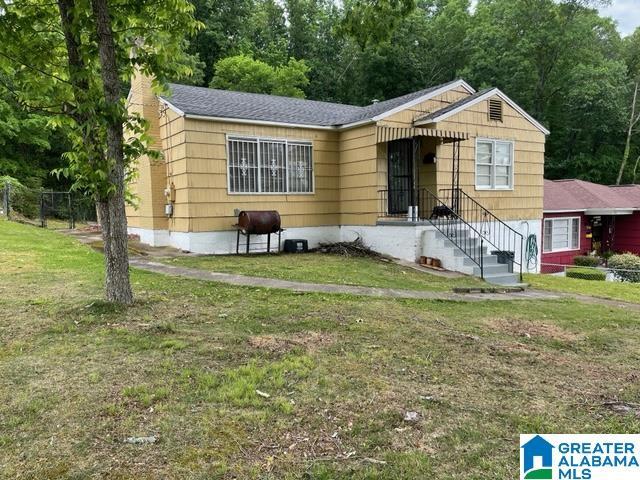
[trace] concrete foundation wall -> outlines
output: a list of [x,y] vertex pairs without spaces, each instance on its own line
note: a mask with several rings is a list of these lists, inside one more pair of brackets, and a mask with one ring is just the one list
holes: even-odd
[[[158,231],[129,227],[127,231],[131,234],[139,235],[141,242],[154,246],[170,246],[182,250],[200,254],[236,254],[237,231],[199,232],[170,232],[166,230]],[[282,244],[287,239],[306,239],[310,248],[316,248],[320,243],[340,241],[340,228],[336,226],[322,226],[320,227],[303,227],[286,229],[281,236]],[[267,236],[251,236],[251,250],[260,249],[266,250]],[[240,252],[246,251],[246,237],[241,235],[240,240]],[[271,237],[272,247],[277,247],[278,236],[274,233]]]
[[[410,224],[405,225],[391,225],[361,226],[355,225],[288,228],[282,234],[282,242],[287,239],[306,239],[310,248],[315,248],[321,243],[344,241],[352,241],[359,237],[372,249],[386,255],[413,262],[423,255],[441,259],[446,269],[468,273],[473,271],[461,262],[464,256],[454,257],[451,243],[436,239],[436,230],[434,226]],[[142,242],[154,246],[169,246],[198,254],[232,254],[236,252],[236,231],[200,232],[170,232],[166,230],[152,230],[130,227],[129,233],[139,235]],[[525,248],[527,235],[534,234],[539,249],[541,244],[541,220],[525,220],[505,222],[523,235]],[[252,250],[266,247],[266,236],[257,236],[252,239]],[[538,272],[540,267],[540,253],[536,262],[527,269],[527,262],[523,251],[524,271]],[[240,252],[244,251],[246,237],[240,236]],[[515,245],[516,260],[520,258],[520,245]],[[272,245],[276,245],[277,236],[272,234]],[[480,230],[484,227],[479,224],[475,228]],[[488,244],[488,251],[494,250],[492,246]]]

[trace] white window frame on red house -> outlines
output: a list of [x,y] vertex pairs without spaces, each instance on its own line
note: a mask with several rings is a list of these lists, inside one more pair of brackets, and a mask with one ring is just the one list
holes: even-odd
[[[545,218],[543,222],[543,253],[553,253],[575,251],[580,250],[581,228],[581,217],[572,216],[570,217],[559,217]],[[567,221],[568,223],[567,227],[567,246],[565,247],[554,248],[554,223]],[[551,232],[547,234],[547,224],[551,224]],[[574,221],[577,225],[577,230],[574,229]],[[550,237],[550,241],[546,240]]]

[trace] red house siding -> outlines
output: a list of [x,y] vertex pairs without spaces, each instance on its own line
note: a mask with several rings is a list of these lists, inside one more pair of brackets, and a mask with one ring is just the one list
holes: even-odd
[[627,215],[616,217],[614,238],[613,245],[613,250],[617,252],[631,252],[640,255],[640,212],[635,212],[631,215]]
[[544,264],[567,265],[571,265],[575,256],[587,254],[591,248],[591,239],[587,237],[589,221],[588,217],[582,212],[567,212],[563,213],[544,213],[543,219],[554,218],[580,217],[581,221],[580,234],[580,249],[568,251],[544,253],[544,223],[543,221],[542,249],[541,262],[542,264],[541,273],[552,273],[559,270],[556,268],[544,265]]

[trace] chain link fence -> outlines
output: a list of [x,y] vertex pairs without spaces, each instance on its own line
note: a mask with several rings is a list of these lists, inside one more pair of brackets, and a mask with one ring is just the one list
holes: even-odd
[[606,266],[601,266],[595,267],[545,263],[541,263],[541,273],[546,274],[563,277],[594,281],[627,282],[640,283],[640,268],[632,269],[611,268]]
[[73,192],[61,192],[33,189],[22,186],[6,183],[0,187],[0,214],[10,220],[39,226],[43,228],[62,229],[68,228],[73,229],[78,224],[86,224],[97,221],[95,205],[91,199]]

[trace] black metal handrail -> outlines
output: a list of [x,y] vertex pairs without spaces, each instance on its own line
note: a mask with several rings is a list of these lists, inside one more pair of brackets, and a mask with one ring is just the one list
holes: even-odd
[[503,259],[518,267],[520,280],[522,282],[523,268],[523,252],[524,238],[522,234],[511,227],[461,189],[440,189],[439,198],[460,217],[470,224],[476,225],[475,229],[486,242],[494,248],[497,254],[503,256]]
[[[481,234],[463,218],[452,210],[448,205],[427,189],[422,188],[417,190],[401,190],[394,189],[391,193],[387,190],[378,190],[380,204],[379,215],[386,218],[400,218],[418,221],[427,221],[446,237],[461,251],[479,267],[481,278],[484,278],[484,253],[485,240]],[[401,204],[400,199],[406,199],[405,204]],[[399,209],[399,205],[407,207]]]

